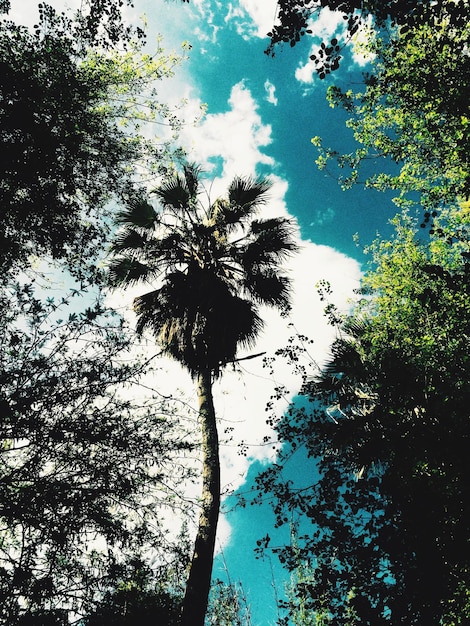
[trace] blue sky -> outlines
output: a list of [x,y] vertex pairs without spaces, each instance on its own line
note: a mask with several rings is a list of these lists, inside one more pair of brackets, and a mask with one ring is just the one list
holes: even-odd
[[[135,0],[135,8],[127,10],[132,21],[146,13],[149,31],[149,51],[158,33],[163,36],[163,47],[178,49],[182,40],[190,42],[189,58],[165,87],[162,96],[170,102],[186,97],[185,115],[189,121],[202,104],[207,105],[207,113],[200,125],[185,125],[180,138],[193,160],[200,161],[213,180],[213,195],[223,192],[228,180],[235,175],[269,174],[274,182],[271,201],[266,208],[267,214],[292,216],[297,222],[301,251],[289,265],[295,288],[291,320],[298,331],[312,337],[311,357],[318,363],[326,357],[333,335],[322,314],[323,308],[314,288],[319,279],[327,279],[332,285],[336,302],[345,308],[357,285],[363,261],[362,253],[352,240],[356,231],[365,245],[372,240],[377,230],[385,234],[387,220],[395,211],[389,197],[359,187],[344,193],[331,176],[315,168],[316,152],[310,141],[313,136],[320,135],[327,145],[343,150],[351,149],[353,142],[342,112],[331,109],[325,99],[326,87],[333,82],[345,86],[359,82],[363,60],[349,54],[339,71],[325,81],[318,80],[308,59],[311,47],[317,46],[323,36],[332,36],[340,19],[327,12],[312,26],[320,38],[305,38],[299,46],[279,50],[274,59],[263,54],[269,40],[263,36],[274,22],[276,0],[237,0],[227,3],[216,0],[191,0],[190,5],[160,0]],[[227,488],[247,490],[257,471],[275,458],[273,446],[261,446],[262,438],[272,434],[266,424],[264,408],[275,385],[282,383],[288,390],[276,405],[281,415],[298,389],[298,379],[282,368],[271,375],[254,359],[236,372],[229,372],[215,388],[216,406],[222,427],[233,427],[234,442],[222,448],[223,481]],[[223,516],[220,523],[220,540],[225,560],[232,579],[241,580],[251,604],[254,625],[269,626],[276,618],[271,565],[265,561],[256,561],[253,555],[256,539],[271,531],[273,516],[268,506],[258,509],[249,507]],[[266,312],[266,330],[257,347],[270,353],[286,343],[293,330],[273,312]],[[174,363],[164,365],[166,375],[165,388],[184,388],[192,398],[191,380]],[[12,0],[13,9],[22,21],[36,20],[36,0]],[[282,589],[282,572],[272,561],[278,589]],[[247,457],[238,456],[236,443],[247,442]],[[77,5],[76,0],[58,1],[50,3],[60,8]],[[131,293],[118,297],[128,301],[130,314],[132,297]],[[305,473],[305,463],[300,459],[299,465]],[[215,573],[220,571],[220,554]],[[290,471],[296,472],[295,460]]]

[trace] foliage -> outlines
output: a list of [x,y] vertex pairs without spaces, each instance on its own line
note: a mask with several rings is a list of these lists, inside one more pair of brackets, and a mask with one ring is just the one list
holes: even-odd
[[[172,573],[163,566],[155,571],[134,558],[126,567],[122,567],[122,576],[114,588],[108,591],[92,614],[83,620],[83,626],[143,626],[178,626],[182,602],[182,570],[177,572],[177,585]],[[219,626],[249,626],[251,622],[249,608],[241,584],[225,583],[217,578],[212,584],[205,624]]]
[[[132,6],[132,0],[82,0],[79,7],[75,12],[73,20],[67,18],[65,12],[61,13],[60,21],[75,41],[83,50],[90,46],[94,46],[105,49],[120,45],[125,46],[132,40],[144,40],[146,34],[141,28],[125,24],[122,16],[125,6]],[[10,14],[11,6],[11,0],[1,0],[0,5],[0,13]],[[53,8],[45,2],[38,2],[38,11],[47,13],[54,12]]]
[[289,280],[280,270],[281,261],[295,250],[292,224],[285,218],[255,219],[259,207],[264,204],[270,185],[266,180],[236,177],[230,184],[227,196],[205,204],[200,199],[203,190],[200,179],[200,169],[194,165],[185,165],[181,174],[177,172],[153,192],[161,203],[158,211],[142,197],[118,215],[118,223],[122,227],[113,244],[114,257],[110,264],[110,281],[115,287],[141,282],[154,283],[156,288],[134,300],[138,332],[150,329],[166,354],[177,360],[197,382],[203,458],[201,512],[182,610],[182,625],[187,626],[203,626],[207,609],[220,504],[220,467],[217,425],[212,393],[213,378],[220,375],[226,364],[236,361],[239,346],[251,346],[263,326],[258,307],[263,304],[284,309],[288,308]]
[[468,97],[468,85],[470,78],[470,56],[468,50],[470,35],[470,16],[467,4],[459,13],[455,2],[448,0],[439,3],[439,11],[435,10],[429,20],[418,25],[395,30],[392,37],[370,33],[365,49],[372,58],[372,72],[366,76],[364,92],[344,91],[334,85],[328,89],[330,105],[343,107],[351,116],[347,122],[360,146],[355,152],[345,155],[323,146],[318,136],[312,140],[321,152],[317,164],[323,169],[332,158],[341,167],[351,172],[340,180],[345,189],[360,179],[360,165],[367,159],[385,158],[390,163],[400,164],[398,168],[383,164],[381,172],[368,176],[365,185],[380,190],[392,189],[398,192],[397,203],[403,207],[419,201],[428,213],[454,201],[459,196],[466,198],[470,193],[470,147],[469,143],[470,111]]
[[133,626],[137,624],[141,626],[178,626],[182,599],[181,592],[171,587],[171,582],[168,578],[168,572],[163,569],[156,573],[143,563],[133,560],[122,578],[114,590],[108,591],[93,613],[83,621],[83,626]]
[[258,310],[260,304],[287,308],[289,280],[278,271],[279,261],[296,249],[292,237],[293,228],[289,220],[284,218],[255,219],[256,212],[266,200],[266,194],[270,186],[267,181],[235,178],[229,186],[228,197],[215,200],[206,209],[200,201],[201,190],[198,167],[186,165],[183,175],[176,174],[154,192],[163,207],[157,210],[144,199],[134,202],[118,215],[118,223],[124,227],[113,244],[114,259],[110,265],[110,279],[114,285],[129,284],[140,281],[162,281],[161,286],[135,300],[139,332],[147,328],[155,334],[166,353],[180,362],[195,376],[205,367],[217,375],[226,364],[235,360],[238,346],[251,344],[263,325]]
[[[430,242],[419,241],[414,223],[407,217],[395,219],[396,237],[390,241],[379,241],[370,248],[374,265],[363,281],[364,297],[339,326],[339,337],[333,345],[331,359],[305,390],[311,399],[310,406],[293,407],[276,427],[285,446],[283,460],[259,477],[260,494],[273,493],[279,525],[296,513],[300,520],[298,542],[279,551],[280,558],[290,570],[310,561],[314,580],[298,590],[309,610],[320,613],[326,609],[336,624],[464,624],[468,618],[469,564],[467,546],[470,522],[466,505],[470,477],[467,450],[470,433],[468,412],[470,315],[468,213],[465,209],[451,209],[441,218]],[[303,445],[319,470],[319,480],[298,485],[282,478],[289,455]]]
[[[277,21],[268,35],[271,40],[265,54],[274,56],[277,47],[287,42],[292,48],[307,34],[312,35],[315,18],[320,15],[322,10],[327,9],[343,14],[345,27],[343,33],[337,33],[333,39],[328,42],[323,42],[317,53],[310,57],[315,63],[317,73],[322,80],[329,73],[338,69],[342,57],[341,53],[345,46],[354,41],[354,36],[371,18],[374,29],[381,30],[386,26],[414,27],[433,20],[435,15],[439,15],[442,6],[447,0],[432,2],[428,0],[372,0],[365,2],[357,0],[277,0]],[[468,10],[465,0],[452,1],[452,25],[456,23],[463,24]]]
[[[145,141],[136,122],[160,122],[176,127],[177,121],[172,112],[156,102],[155,83],[170,74],[178,59],[175,55],[165,55],[159,46],[153,57],[143,55],[139,44],[128,43],[127,52],[104,51],[100,28],[113,43],[118,35],[105,20],[117,20],[115,13],[123,4],[94,1],[84,23],[56,13],[50,6],[40,5],[40,21],[33,32],[6,20],[0,24],[0,134],[4,151],[0,169],[0,201],[2,206],[1,265],[2,273],[26,266],[30,255],[46,256],[64,260],[80,279],[86,266],[91,271],[97,252],[107,234],[104,206],[112,199],[122,202],[135,194],[139,186],[135,171],[140,160],[163,166],[169,145],[160,139]],[[86,25],[93,15],[93,29]]]
[[209,599],[208,609],[205,622],[206,626],[248,626],[252,625],[249,606],[241,583],[235,583],[230,580],[226,583],[218,579],[212,581],[211,591]]
[[82,302],[78,289],[56,302],[51,298],[41,301],[42,289],[36,284],[9,283],[1,292],[0,402],[2,415],[0,427],[0,623],[9,625],[29,623],[40,615],[51,620],[56,613],[64,624],[72,616],[80,613],[95,600],[104,580],[127,554],[135,555],[147,545],[171,552],[171,541],[163,532],[160,522],[164,507],[172,507],[163,485],[185,479],[185,471],[172,460],[175,453],[191,448],[179,432],[169,425],[175,418],[175,406],[149,394],[145,395],[139,385],[140,376],[148,367],[130,355],[131,340],[120,318],[105,309],[100,299],[81,312]]

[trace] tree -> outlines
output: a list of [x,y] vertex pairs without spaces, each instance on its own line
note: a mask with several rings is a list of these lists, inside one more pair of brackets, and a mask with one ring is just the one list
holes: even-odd
[[[439,15],[442,6],[447,1],[430,2],[426,0],[405,0],[398,2],[394,0],[372,0],[366,3],[359,0],[279,0],[277,4],[277,21],[268,35],[271,40],[265,54],[274,56],[276,47],[288,43],[292,48],[307,34],[312,34],[312,25],[316,16],[325,8],[343,15],[345,27],[344,32],[336,34],[334,38],[328,42],[323,42],[317,53],[310,56],[315,62],[317,73],[322,80],[329,73],[338,69],[342,56],[342,50],[354,40],[354,36],[370,17],[374,28],[379,31],[388,26],[412,27],[431,21],[435,15]],[[464,0],[456,0],[453,4],[452,19],[462,24],[468,12],[468,8]]]
[[176,427],[176,405],[153,394],[144,395],[139,383],[149,364],[130,359],[131,337],[118,316],[105,309],[101,300],[83,305],[84,294],[76,290],[58,301],[41,299],[42,290],[37,283],[25,284],[12,282],[1,290],[0,434],[0,623],[11,625],[46,623],[68,624],[70,619],[87,611],[99,597],[101,589],[127,555],[134,556],[151,544],[153,556],[172,552],[170,537],[166,536],[160,522],[164,509],[172,506],[164,497],[166,483],[185,479],[186,472],[174,462],[174,455],[190,448]]
[[91,615],[87,616],[83,622],[84,626],[133,626],[137,624],[141,626],[175,626],[179,625],[179,619],[182,597],[180,590],[175,588],[168,571],[162,568],[156,573],[144,563],[134,559],[130,563],[116,586],[105,594],[102,600]]
[[311,407],[295,408],[278,423],[279,436],[286,444],[284,459],[303,443],[319,468],[318,482],[300,485],[282,480],[283,462],[260,478],[261,493],[273,491],[280,524],[286,516],[285,511],[299,511],[300,519],[298,545],[281,551],[281,557],[290,568],[307,559],[314,561],[314,583],[306,590],[310,608],[320,611],[325,605],[336,624],[350,624],[352,610],[356,624],[465,624],[470,614],[468,598],[470,564],[466,548],[470,526],[470,519],[465,504],[468,498],[469,470],[467,448],[470,435],[468,420],[469,369],[468,344],[470,329],[468,209],[463,208],[446,211],[430,241],[419,241],[416,227],[408,217],[395,219],[396,235],[391,241],[379,241],[370,248],[374,265],[363,281],[364,298],[339,326],[340,335],[332,347],[332,358],[305,389],[312,401]]
[[45,5],[39,5],[40,21],[33,32],[8,20],[0,23],[0,135],[3,147],[3,156],[0,167],[0,192],[2,232],[0,241],[2,252],[0,267],[2,275],[26,267],[31,255],[63,260],[81,279],[85,267],[92,272],[96,254],[107,235],[106,206],[111,199],[122,202],[135,194],[140,185],[131,165],[136,166],[145,156],[145,162],[163,168],[169,145],[159,139],[145,141],[138,125],[158,121],[176,127],[178,122],[172,111],[157,102],[155,83],[170,73],[179,59],[173,55],[165,55],[160,47],[153,57],[142,54],[140,44],[127,41],[127,51],[119,52],[103,49],[106,36],[114,43],[120,29],[113,30],[109,23],[122,3],[93,2],[87,14],[81,14],[75,21]]
[[292,237],[293,227],[286,218],[254,219],[257,209],[264,203],[270,186],[267,181],[235,178],[229,186],[227,197],[215,200],[206,207],[201,203],[200,169],[193,165],[185,165],[182,174],[177,173],[153,192],[162,205],[158,211],[144,199],[132,203],[129,209],[120,213],[118,223],[124,228],[113,244],[114,259],[110,267],[111,284],[122,286],[140,282],[160,281],[160,286],[134,300],[138,320],[137,327],[139,332],[149,329],[155,336],[164,352],[182,364],[196,381],[202,437],[203,477],[200,520],[183,604],[182,625],[203,626],[207,606],[220,501],[220,474],[217,427],[212,392],[212,380],[221,374],[226,365],[235,361],[239,346],[251,346],[263,325],[258,311],[260,303],[285,309],[288,305],[289,280],[279,272],[280,261],[295,249]]
[[210,592],[208,608],[205,623],[209,626],[250,626],[252,624],[249,605],[241,583],[232,582],[229,577],[228,583],[218,579],[213,580]]
[[419,200],[429,221],[430,213],[461,197],[467,198],[470,193],[469,131],[470,113],[467,91],[470,74],[470,57],[468,53],[468,42],[470,35],[470,16],[468,5],[462,7],[451,0],[441,0],[425,22],[393,30],[391,35],[370,31],[365,48],[371,56],[371,72],[365,76],[365,89],[357,93],[331,86],[327,92],[331,106],[342,106],[350,115],[347,125],[352,129],[360,147],[354,152],[345,155],[323,146],[318,136],[312,141],[320,148],[319,167],[324,168],[330,159],[336,160],[340,168],[351,171],[340,179],[345,188],[360,180],[361,166],[365,160],[385,161],[378,172],[376,167],[373,174],[366,177],[365,185],[381,190],[391,189],[398,192],[397,203],[403,207]]
[[[135,39],[143,40],[146,36],[142,28],[126,25],[123,19],[122,12],[124,5],[132,6],[132,0],[83,0],[74,15],[73,22],[65,19],[65,13],[60,14],[63,22],[68,24],[67,28],[72,27],[71,34],[74,40],[84,48],[88,46],[97,46],[101,48],[109,48],[120,44],[125,46]],[[0,13],[10,14],[11,6],[11,0],[1,0],[0,5]],[[46,3],[38,3],[39,12],[45,11],[54,13],[54,9]]]

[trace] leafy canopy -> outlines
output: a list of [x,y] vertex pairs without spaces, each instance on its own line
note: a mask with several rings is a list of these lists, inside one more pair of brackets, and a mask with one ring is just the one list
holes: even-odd
[[165,495],[165,484],[185,479],[186,473],[173,458],[190,448],[176,426],[176,405],[144,391],[140,384],[142,375],[149,370],[148,364],[130,355],[132,337],[119,318],[98,301],[81,310],[83,294],[76,291],[58,300],[41,300],[39,285],[11,282],[1,290],[0,425],[0,623],[17,625],[40,615],[51,620],[57,614],[64,624],[92,607],[116,564],[142,551],[155,556],[160,550],[168,559],[172,549],[170,540],[162,527],[162,510],[173,505]]
[[[291,519],[291,510],[299,514],[298,542],[278,552],[290,569],[309,562],[314,570],[310,579],[299,591],[310,609],[322,616],[326,606],[332,624],[464,624],[470,612],[468,601],[468,553],[466,549],[470,520],[465,504],[470,476],[466,449],[470,435],[468,419],[470,314],[468,212],[464,206],[446,211],[437,222],[442,232],[431,235],[430,242],[420,241],[415,224],[407,216],[395,219],[396,235],[391,241],[379,241],[370,248],[373,264],[363,283],[364,296],[352,313],[340,322],[330,361],[304,389],[312,403],[293,408],[276,427],[285,446],[282,461],[259,478],[260,494],[273,493],[279,525]],[[304,446],[312,462],[312,480],[299,485],[283,478],[291,454]]]
[[327,90],[331,106],[342,106],[351,117],[347,122],[360,146],[355,152],[344,154],[323,146],[320,137],[315,137],[312,141],[319,149],[318,166],[323,170],[332,159],[349,173],[339,179],[345,189],[361,179],[361,164],[372,159],[378,172],[368,176],[365,181],[366,186],[382,190],[392,189],[398,193],[394,201],[401,207],[407,207],[418,201],[429,213],[470,194],[470,147],[469,143],[470,113],[468,94],[468,85],[470,78],[470,56],[467,49],[470,36],[470,15],[467,5],[461,20],[455,17],[456,3],[448,0],[440,2],[427,22],[392,30],[392,36],[370,32],[364,49],[371,55],[371,72],[365,76],[365,90],[357,92],[332,86]]
[[[344,48],[353,42],[355,34],[370,21],[375,31],[380,31],[390,25],[405,28],[412,28],[431,21],[440,13],[442,7],[449,0],[440,0],[433,2],[426,0],[373,0],[366,2],[356,0],[278,0],[277,5],[276,22],[268,35],[271,40],[265,54],[274,56],[277,47],[286,43],[293,47],[306,35],[313,35],[316,18],[320,15],[322,10],[326,9],[342,14],[344,21],[344,29],[338,29],[338,33],[328,42],[323,42],[317,52],[310,57],[315,63],[315,69],[320,79],[338,69]],[[465,0],[454,0],[451,9],[451,25],[459,27],[468,22],[468,7]]]
[[135,300],[139,333],[147,328],[153,331],[164,351],[179,361],[194,375],[204,367],[217,374],[223,366],[235,359],[238,345],[249,346],[262,328],[262,321],[258,314],[258,305],[288,307],[289,279],[279,271],[279,263],[296,248],[292,238],[293,226],[287,218],[256,219],[256,212],[265,203],[270,185],[267,180],[235,178],[229,186],[227,197],[203,204],[199,169],[193,165],[188,165],[153,192],[161,205],[157,210],[143,198],[134,202],[117,217],[122,229],[111,246],[115,257],[110,264],[110,280],[116,286],[144,281],[161,285]]
[[105,25],[121,3],[94,2],[89,11],[98,21],[89,31],[79,19],[73,20],[45,5],[40,5],[40,21],[33,32],[8,20],[0,23],[0,136],[4,147],[0,168],[0,201],[2,206],[1,263],[2,274],[27,266],[32,255],[63,260],[80,279],[86,266],[91,272],[96,253],[107,236],[106,207],[111,199],[121,203],[134,195],[141,186],[135,172],[141,162],[146,162],[145,176],[152,175],[167,161],[169,145],[166,139],[145,140],[140,126],[161,123],[176,130],[178,123],[175,113],[158,103],[156,83],[171,74],[180,59],[174,54],[166,55],[159,46],[153,56],[141,54],[141,44],[127,41],[127,51],[105,50],[101,37],[93,29],[101,29],[114,41],[117,35]]

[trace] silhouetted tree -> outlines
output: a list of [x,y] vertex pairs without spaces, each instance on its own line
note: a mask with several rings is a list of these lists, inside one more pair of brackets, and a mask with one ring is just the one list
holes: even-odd
[[110,267],[110,277],[113,284],[123,286],[136,283],[160,281],[160,286],[134,300],[138,332],[148,329],[153,332],[164,352],[182,364],[196,381],[202,437],[203,465],[203,486],[199,526],[183,606],[182,625],[203,626],[207,606],[220,501],[220,474],[217,426],[212,394],[212,380],[221,374],[224,367],[235,360],[239,346],[252,346],[263,325],[258,312],[260,303],[284,309],[288,306],[289,280],[279,270],[280,262],[295,249],[290,222],[285,218],[255,219],[256,212],[265,201],[270,185],[267,181],[235,178],[229,186],[227,197],[218,199],[206,206],[200,200],[201,189],[199,168],[188,165],[153,192],[162,206],[157,211],[145,200],[135,202],[119,216],[119,224],[124,228],[114,241],[113,250],[116,256]]

